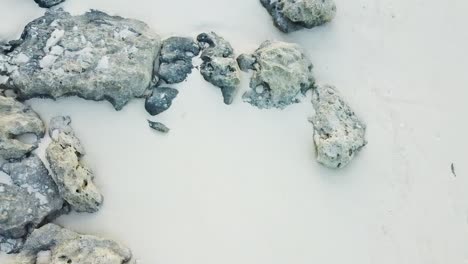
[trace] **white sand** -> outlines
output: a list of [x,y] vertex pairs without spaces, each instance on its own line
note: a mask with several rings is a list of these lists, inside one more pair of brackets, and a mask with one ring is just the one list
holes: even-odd
[[[232,106],[224,106],[219,90],[206,83],[196,71],[180,86],[180,94],[170,110],[158,118],[172,129],[168,135],[157,134],[148,128],[142,100],[133,101],[120,112],[115,112],[109,103],[89,102],[75,98],[60,100],[35,100],[29,101],[45,120],[57,114],[71,115],[75,129],[88,151],[87,160],[96,173],[97,181],[105,197],[105,205],[99,213],[92,215],[71,215],[60,218],[58,223],[77,231],[113,238],[131,247],[140,264],[300,264],[323,263],[395,264],[468,263],[468,127],[467,123],[468,73],[467,0],[337,0],[338,12],[336,19],[327,26],[284,35],[274,28],[269,16],[256,0],[68,0],[63,6],[67,10],[77,14],[92,8],[145,21],[164,37],[177,34],[194,36],[203,30],[214,30],[231,41],[237,53],[253,51],[264,39],[280,39],[299,43],[308,51],[314,63],[317,82],[335,84],[361,118],[367,122],[369,144],[346,169],[335,171],[326,169],[315,163],[311,126],[306,120],[313,110],[308,99],[283,111],[260,111],[237,99]],[[44,12],[31,0],[0,0],[0,38],[9,39],[18,37],[26,23]],[[452,175],[450,167],[453,161],[458,177]],[[243,75],[243,87],[247,88],[248,78]],[[8,257],[0,256],[0,263],[5,263]]]

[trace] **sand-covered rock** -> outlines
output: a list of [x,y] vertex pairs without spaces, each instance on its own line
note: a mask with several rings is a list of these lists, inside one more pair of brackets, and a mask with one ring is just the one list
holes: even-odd
[[333,0],[260,0],[261,4],[266,8],[272,17],[275,25],[277,28],[286,33],[292,32],[304,28],[312,28],[330,22],[335,17],[336,11],[336,6]]
[[314,126],[314,140],[317,152],[317,161],[330,168],[341,168],[347,165],[354,157],[367,143],[365,138],[366,126],[355,114],[349,106],[341,97],[334,87],[327,85],[319,86],[313,90],[312,103],[315,110],[315,115],[310,119]]
[[35,154],[20,161],[6,163],[1,167],[1,171],[5,172],[11,179],[12,185],[0,184],[0,250],[9,252],[18,250],[18,247],[31,230],[43,223],[53,219],[65,211],[63,199],[60,197],[58,189],[56,185],[42,161]]
[[61,196],[69,203],[72,209],[78,212],[87,212],[92,213],[98,211],[103,201],[103,198],[93,181],[94,175],[92,171],[81,159],[85,154],[83,147],[70,126],[71,120],[69,117],[58,116],[53,118],[50,123],[51,125],[49,131],[52,141],[46,149],[46,157],[49,162],[52,173],[52,177],[57,185]]
[[200,67],[200,71],[205,80],[220,88],[221,89],[225,104],[231,104],[237,92],[240,81],[238,66],[234,57],[234,51],[230,43],[220,36],[213,32],[208,33],[203,33],[198,36],[197,39],[201,45],[203,51],[201,55],[201,58],[203,62]]
[[0,157],[6,159],[17,159],[37,148],[38,144],[37,141],[31,144],[23,142],[17,139],[19,136],[27,134],[34,134],[38,139],[43,137],[45,132],[44,124],[37,114],[30,107],[23,104],[14,99],[0,95]]
[[250,83],[251,90],[247,91],[243,96],[243,100],[259,108],[283,108],[293,103],[298,102],[298,95],[305,92],[313,87],[314,81],[312,74],[313,65],[302,49],[297,44],[275,41],[266,41],[252,54],[243,54],[238,57],[238,62],[241,68],[246,71],[250,69],[254,71]]
[[159,78],[169,84],[183,82],[192,71],[193,67],[192,59],[199,54],[200,48],[197,42],[193,38],[177,37],[171,37],[162,41],[162,46],[160,56],[160,63],[158,73]]
[[47,11],[45,15],[29,23],[24,30],[21,38],[7,54],[0,56],[0,72],[6,72],[9,77],[6,86],[16,90],[20,99],[26,99],[34,97],[48,97],[55,98],[74,95],[90,100],[106,100],[112,103],[116,109],[120,109],[131,99],[137,97],[143,97],[153,78],[153,70],[161,45],[160,38],[147,25],[140,21],[114,16],[110,16],[103,12],[94,10],[78,16],[73,16],[60,9]]
[[17,255],[15,264],[35,264],[38,256],[40,252],[50,250],[50,260],[49,264],[120,264],[128,263],[132,257],[131,250],[114,241],[89,235],[82,235],[66,229],[54,224],[47,224],[39,229],[35,230],[27,240],[20,254]]

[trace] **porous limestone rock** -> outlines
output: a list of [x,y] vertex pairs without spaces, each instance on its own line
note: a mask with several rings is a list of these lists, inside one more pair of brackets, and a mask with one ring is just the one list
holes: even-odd
[[34,134],[38,139],[43,137],[45,132],[44,124],[37,114],[29,107],[19,102],[12,98],[5,97],[0,94],[0,157],[6,159],[17,159],[37,148],[38,144],[37,142],[31,144],[23,142],[17,139],[20,136],[26,134]]
[[162,133],[168,133],[170,130],[167,126],[162,123],[149,120],[148,121],[149,127],[152,128],[152,129]]
[[336,6],[333,0],[260,0],[261,4],[266,8],[272,17],[275,25],[277,28],[286,33],[292,32],[304,28],[312,28],[330,22],[335,17],[336,11]]
[[48,224],[38,229],[36,229],[26,241],[22,250],[16,257],[16,264],[35,264],[38,256],[42,251],[50,250],[50,260],[49,264],[63,264],[67,263],[86,264],[121,264],[128,263],[132,257],[131,250],[114,241],[89,235],[82,235],[66,229],[54,224]]
[[288,105],[298,102],[297,96],[302,92],[303,93],[312,88],[314,84],[314,79],[312,75],[312,70],[313,66],[309,58],[305,55],[303,51],[297,44],[275,41],[265,41],[252,55],[244,54],[238,57],[238,63],[243,70],[252,69],[254,72],[250,82],[251,90],[247,91],[243,96],[244,101],[248,102],[253,105],[259,108],[269,108],[273,107],[282,109]]
[[12,185],[0,184],[0,237],[0,250],[4,250],[9,252],[15,251],[29,231],[40,225],[53,219],[62,213],[66,211],[63,200],[60,196],[56,185],[42,161],[36,155],[32,155],[19,161],[5,163],[0,169],[11,177]]
[[191,38],[179,37],[171,37],[162,41],[162,46],[160,56],[160,65],[158,71],[159,78],[169,84],[178,83],[184,81],[193,69],[192,58],[199,55],[200,49],[199,45]]
[[314,126],[314,140],[317,152],[317,158],[318,162],[330,168],[341,168],[347,165],[354,157],[367,143],[365,136],[366,127],[364,123],[360,121],[353,111],[341,97],[334,87],[327,85],[319,86],[313,90],[312,103],[315,110],[315,115],[310,119]]
[[66,0],[34,0],[39,6],[45,8],[49,8],[53,6],[57,5],[65,1]]
[[153,115],[157,115],[169,109],[172,104],[172,102],[178,94],[178,90],[173,88],[163,87],[157,87],[153,89],[151,96],[147,97],[145,101],[145,108],[149,114]]
[[16,90],[20,99],[28,99],[34,97],[47,97],[56,98],[75,95],[90,100],[109,100],[118,111],[130,100],[135,97],[143,97],[153,78],[153,70],[161,45],[159,36],[152,31],[147,25],[140,21],[114,16],[110,16],[105,13],[93,10],[82,15],[74,16],[60,9],[47,11],[45,15],[29,23],[24,30],[21,38],[7,54],[0,56],[0,72],[6,72],[9,78],[5,85]]
[[203,51],[201,55],[201,58],[203,62],[200,67],[200,71],[205,80],[220,88],[221,89],[225,104],[231,104],[236,94],[240,81],[239,72],[236,61],[234,57],[234,52],[232,46],[224,39],[213,32],[209,33],[203,33],[198,35],[197,39],[201,45]]
[[79,140],[75,135],[70,125],[71,121],[69,117],[58,116],[53,118],[50,122],[51,126],[49,130],[52,141],[46,149],[46,157],[49,162],[52,173],[52,177],[57,185],[61,196],[69,203],[73,210],[80,212],[88,212],[90,213],[98,211],[103,201],[102,196],[93,182],[94,175],[90,168],[80,159],[85,154],[84,149]]

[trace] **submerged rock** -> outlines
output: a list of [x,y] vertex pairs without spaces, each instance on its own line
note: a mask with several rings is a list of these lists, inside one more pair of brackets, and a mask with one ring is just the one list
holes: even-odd
[[43,251],[50,250],[50,264],[62,264],[66,263],[89,264],[119,264],[128,263],[132,257],[131,251],[127,248],[114,241],[89,235],[82,235],[66,229],[54,224],[47,224],[39,229],[35,230],[27,240],[21,252],[16,256],[16,263],[21,264],[35,264],[39,253]]
[[153,89],[151,96],[147,97],[145,103],[145,108],[149,114],[153,115],[157,115],[169,109],[172,104],[172,102],[178,94],[178,90],[173,88],[163,87],[157,87]]
[[4,237],[0,239],[0,243],[6,251],[14,251],[21,243],[23,239],[31,230],[40,225],[53,219],[64,212],[64,202],[60,195],[56,185],[42,161],[35,154],[20,161],[7,163],[2,166],[1,170],[10,176],[13,185],[0,184],[0,236]]
[[39,6],[45,8],[49,8],[53,6],[57,5],[65,1],[66,0],[34,0]]
[[168,127],[163,124],[162,123],[149,120],[148,119],[148,123],[150,127],[151,128],[162,133],[167,133],[171,130]]
[[51,128],[49,131],[52,141],[46,149],[46,157],[49,162],[52,172],[52,177],[57,185],[61,196],[69,203],[73,210],[80,212],[87,212],[92,213],[98,211],[103,201],[102,196],[93,182],[94,175],[91,170],[81,159],[85,154],[84,149],[79,140],[75,135],[70,125],[71,121],[69,117],[58,116],[51,119]]
[[202,51],[201,58],[203,62],[200,67],[200,71],[205,80],[220,88],[221,89],[225,104],[231,104],[237,91],[240,81],[239,72],[236,61],[234,57],[234,52],[232,46],[224,39],[213,32],[209,33],[203,33],[198,36],[197,39],[202,46]]
[[275,25],[277,28],[286,33],[292,32],[304,28],[312,28],[330,22],[335,17],[336,11],[336,6],[333,0],[260,0],[261,4],[266,8],[272,17]]
[[38,139],[43,137],[45,130],[43,122],[35,112],[29,107],[19,102],[12,98],[5,97],[0,94],[0,157],[6,159],[16,159],[20,158],[38,147],[38,143],[36,142],[32,144],[21,142],[17,137],[27,134],[34,134]]
[[352,110],[340,96],[334,87],[326,85],[320,86],[313,90],[312,103],[315,110],[315,114],[311,120],[314,126],[314,141],[316,146],[318,162],[330,168],[341,168],[347,165],[354,157],[367,143],[365,136],[366,126],[358,118]]
[[177,37],[172,37],[163,41],[160,56],[160,63],[158,73],[159,77],[167,83],[169,84],[178,83],[184,81],[193,69],[192,58],[199,55],[200,49],[199,45],[191,38]]
[[238,57],[238,62],[243,70],[252,69],[254,72],[250,82],[250,86],[252,90],[246,92],[243,96],[244,101],[248,102],[253,105],[259,108],[283,108],[293,103],[298,102],[297,96],[302,92],[304,93],[313,87],[314,83],[314,79],[312,75],[312,70],[313,66],[310,60],[299,46],[291,43],[281,42],[266,41],[251,55],[244,54]]
[[44,97],[58,98],[64,96],[75,95],[90,100],[107,100],[112,103],[117,110],[121,109],[128,101],[135,97],[143,97],[152,80],[154,64],[159,53],[160,45],[160,39],[147,25],[140,21],[114,16],[110,16],[105,13],[94,10],[79,16],[73,16],[59,9],[47,11],[45,15],[33,21],[27,25],[20,39],[12,50],[5,55],[0,56],[0,72],[4,69],[10,77],[5,86],[16,90],[20,99],[26,99],[34,97]]

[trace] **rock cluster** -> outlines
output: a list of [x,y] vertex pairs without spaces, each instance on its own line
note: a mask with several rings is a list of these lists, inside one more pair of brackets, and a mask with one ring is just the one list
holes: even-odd
[[0,72],[7,72],[9,79],[5,85],[17,92],[20,99],[26,99],[34,97],[44,97],[58,98],[64,96],[74,95],[91,100],[109,100],[118,111],[131,99],[137,97],[143,97],[152,80],[154,64],[159,53],[161,43],[159,37],[147,25],[140,21],[114,16],[110,16],[103,12],[93,10],[83,15],[73,16],[60,9],[47,11],[45,15],[33,21],[26,26],[20,40],[16,42],[15,47],[5,55],[0,56]]
[[220,88],[224,99],[224,103],[228,105],[232,103],[238,87],[240,83],[239,71],[234,56],[234,51],[230,43],[220,36],[213,32],[208,33],[203,33],[198,35],[197,39],[201,45],[203,51],[201,55],[201,58],[203,62],[200,67],[200,71],[205,80]]
[[312,70],[313,66],[310,60],[298,45],[290,43],[275,41],[266,41],[251,55],[247,54],[243,54],[237,58],[240,67],[243,71],[254,70],[250,83],[251,90],[246,92],[243,96],[243,100],[259,108],[283,108],[293,103],[298,102],[297,96],[302,92],[304,93],[313,87],[314,81],[312,74]]
[[20,254],[17,256],[16,263],[21,264],[35,264],[39,253],[48,250],[50,251],[50,264],[76,263],[83,264],[119,264],[128,263],[132,257],[131,251],[127,248],[114,241],[89,235],[82,235],[53,224],[48,224],[35,230],[26,241]]
[[312,28],[331,21],[334,17],[336,13],[336,6],[333,0],[260,0],[261,4],[265,7],[272,17],[275,26],[282,31],[286,33],[292,32],[304,28]]
[[340,96],[334,87],[328,85],[320,86],[313,90],[312,104],[315,110],[315,114],[311,120],[314,126],[314,141],[316,146],[318,162],[330,168],[341,168],[347,165],[351,161],[358,151],[367,144],[365,137],[366,126],[355,114],[345,101]]
[[10,98],[0,95],[0,158],[9,159],[17,159],[37,148],[37,142],[32,144],[26,143],[19,140],[18,137],[27,134],[34,134],[38,139],[43,137],[45,130],[44,124],[37,114],[29,107],[19,102],[12,98]]
[[92,213],[98,211],[103,201],[102,196],[93,182],[94,176],[92,171],[81,159],[85,154],[84,149],[79,140],[75,135],[70,125],[71,121],[69,117],[58,116],[53,118],[50,123],[50,127],[49,131],[52,141],[46,149],[46,157],[50,165],[52,172],[52,176],[58,187],[60,194],[70,205],[72,209],[78,212],[85,212]]

